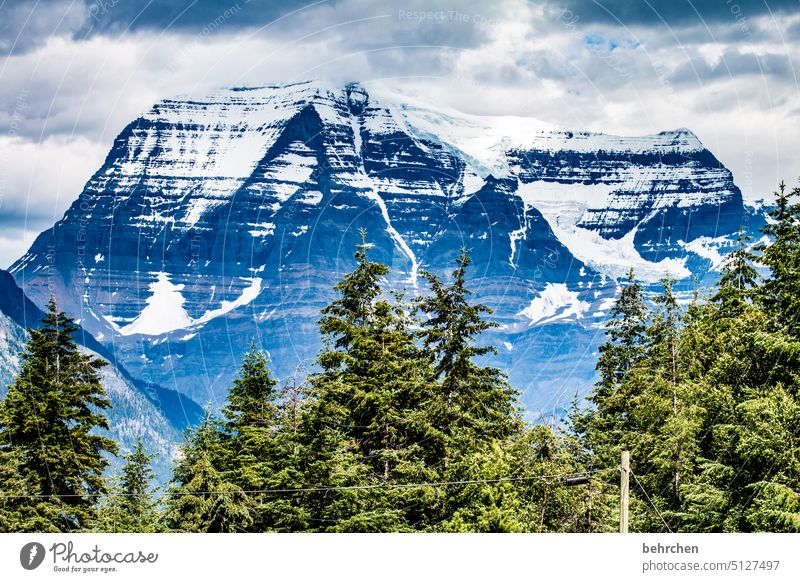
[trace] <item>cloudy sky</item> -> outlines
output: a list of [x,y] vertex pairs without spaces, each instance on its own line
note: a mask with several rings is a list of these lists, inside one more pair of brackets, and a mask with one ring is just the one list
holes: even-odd
[[35,235],[58,219],[102,161],[119,130],[161,98],[232,85],[253,85],[318,78],[346,81],[383,79],[429,101],[447,104],[469,113],[525,115],[567,127],[634,136],[687,126],[733,171],[736,182],[750,200],[768,196],[782,178],[794,186],[800,175],[800,89],[800,0],[443,0],[194,1],[183,0],[0,0],[0,267],[21,256]]

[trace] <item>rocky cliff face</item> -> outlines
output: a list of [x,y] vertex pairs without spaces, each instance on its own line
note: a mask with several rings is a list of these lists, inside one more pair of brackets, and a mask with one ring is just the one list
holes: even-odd
[[532,410],[546,409],[590,385],[600,328],[619,276],[632,266],[645,281],[653,282],[667,272],[680,279],[718,267],[745,210],[730,172],[686,129],[633,139],[567,130],[525,118],[471,116],[416,101],[384,87],[310,82],[290,85],[232,89],[210,95],[163,100],[121,132],[104,162],[60,222],[40,236],[10,272],[40,306],[52,292],[139,379],[174,388],[200,401],[220,402],[247,346],[254,340],[269,350],[279,375],[292,374],[298,364],[311,365],[319,343],[315,321],[332,294],[331,285],[353,266],[352,255],[360,227],[367,229],[374,259],[391,265],[391,286],[415,290],[422,267],[438,273],[448,271],[461,245],[471,248],[475,264],[472,275],[477,298],[493,307],[502,326],[490,339],[502,350],[497,362],[508,369]]

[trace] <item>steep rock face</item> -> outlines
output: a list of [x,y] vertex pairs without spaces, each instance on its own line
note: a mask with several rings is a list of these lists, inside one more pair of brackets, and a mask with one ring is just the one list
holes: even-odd
[[677,278],[708,271],[731,244],[727,237],[738,229],[743,211],[741,195],[728,172],[688,129],[635,139],[567,131],[531,119],[472,116],[418,102],[385,87],[312,83],[226,90],[207,96],[164,100],[121,132],[107,158],[61,221],[40,236],[11,271],[35,303],[42,305],[51,292],[139,379],[176,389],[201,402],[220,402],[247,346],[254,340],[269,350],[279,375],[293,374],[298,364],[310,366],[320,342],[315,323],[320,309],[332,299],[332,284],[353,266],[352,253],[362,227],[373,245],[371,257],[392,267],[391,286],[419,291],[419,269],[447,272],[462,245],[473,249],[475,297],[493,307],[503,326],[490,339],[502,349],[498,362],[508,368],[532,407],[548,407],[559,392],[583,388],[590,382],[599,327],[616,287],[615,279],[633,265],[646,281],[655,281],[667,271]]

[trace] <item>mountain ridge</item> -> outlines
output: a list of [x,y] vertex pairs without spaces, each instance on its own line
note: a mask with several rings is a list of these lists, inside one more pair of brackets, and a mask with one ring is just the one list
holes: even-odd
[[[219,403],[251,339],[268,350],[280,376],[291,375],[299,362],[311,366],[318,343],[315,322],[319,310],[331,300],[333,283],[350,269],[360,227],[368,229],[373,258],[393,268],[389,287],[419,289],[418,270],[448,271],[461,245],[473,249],[475,297],[491,306],[501,327],[490,340],[502,349],[498,361],[526,391],[526,404],[535,409],[549,407],[557,390],[586,390],[594,372],[590,359],[619,276],[632,266],[651,284],[667,272],[687,282],[698,273],[710,281],[713,257],[725,255],[748,212],[731,174],[687,128],[630,138],[559,128],[533,119],[469,115],[426,104],[373,84],[306,83],[222,90],[210,96],[164,99],[121,131],[103,164],[62,219],[36,239],[30,250],[10,268],[14,277],[38,305],[50,287],[102,344],[113,345],[122,363],[135,377],[185,393],[197,400]],[[572,350],[575,374],[562,372]],[[46,257],[48,248],[56,248],[51,265]]]

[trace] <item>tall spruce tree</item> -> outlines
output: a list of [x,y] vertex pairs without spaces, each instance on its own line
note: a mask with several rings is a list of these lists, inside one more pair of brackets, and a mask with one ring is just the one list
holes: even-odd
[[108,465],[105,453],[117,453],[116,442],[96,430],[109,428],[104,411],[111,406],[97,371],[108,363],[100,359],[80,352],[72,337],[78,329],[73,320],[57,308],[55,301],[50,299],[41,328],[29,330],[30,338],[22,358],[21,370],[0,405],[0,446],[15,459],[17,473],[27,489],[39,495],[36,504],[39,517],[27,516],[35,522],[47,522],[47,529],[58,531],[73,531],[92,527],[96,517],[95,502],[98,496],[108,491],[102,472]]
[[106,532],[137,533],[152,533],[160,530],[158,506],[152,497],[153,481],[156,475],[150,463],[156,454],[147,454],[143,441],[139,436],[132,451],[122,456],[125,462],[117,483],[112,489],[100,511],[99,522],[99,530]]
[[[221,446],[222,454],[221,463],[228,481],[247,491],[302,488],[303,479],[298,462],[299,455],[298,424],[299,404],[297,391],[288,394],[282,400],[278,383],[271,375],[266,354],[254,345],[245,357],[233,386],[229,392],[223,412],[225,418]],[[249,531],[297,531],[306,528],[303,508],[295,503],[295,499],[285,494],[259,493],[251,497],[253,513]]]
[[788,192],[785,185],[782,181],[775,193],[775,208],[769,213],[774,222],[766,224],[762,230],[771,240],[756,247],[760,254],[759,261],[770,269],[770,275],[759,288],[758,297],[760,303],[773,320],[773,324],[794,336],[800,335],[800,205],[795,201],[800,194],[800,188],[796,187]]
[[279,456],[275,446],[275,434],[278,427],[278,406],[276,402],[276,391],[277,381],[271,376],[266,355],[254,347],[246,354],[238,375],[228,393],[226,405],[223,409],[224,420],[221,446],[225,450],[219,459],[232,479],[245,489],[261,489],[274,471],[272,465]]
[[611,309],[605,332],[606,340],[599,349],[600,354],[596,368],[600,377],[588,399],[593,406],[582,414],[572,413],[571,426],[583,449],[593,451],[594,455],[586,460],[588,469],[615,463],[625,436],[634,430],[633,417],[629,414],[631,403],[640,396],[640,388],[637,384],[626,382],[626,377],[634,367],[643,360],[647,352],[648,311],[645,304],[643,290],[631,268],[621,287],[620,294]]
[[218,422],[208,408],[201,424],[188,432],[185,443],[181,448],[181,455],[174,468],[171,488],[168,493],[165,511],[165,521],[168,531],[222,533],[245,532],[251,528],[253,522],[254,504],[250,496],[238,486],[228,480],[220,467],[222,463],[221,431]]
[[382,293],[381,278],[389,272],[387,266],[368,260],[368,247],[362,230],[362,243],[356,247],[356,269],[344,277],[334,288],[340,296],[323,310],[319,326],[326,344],[318,359],[322,372],[311,377],[312,399],[304,417],[304,434],[308,435],[309,474],[315,483],[327,485],[376,487],[318,494],[311,501],[317,522],[334,531],[409,531],[427,520],[437,492],[429,488],[392,487],[397,484],[433,481],[436,474],[431,468],[426,443],[431,432],[424,406],[429,401],[432,372],[416,346],[409,316],[400,295],[391,303]]
[[486,331],[499,325],[484,318],[493,311],[485,305],[470,302],[471,291],[466,287],[466,271],[471,262],[468,251],[462,248],[456,262],[456,267],[452,274],[452,282],[448,285],[432,273],[423,270],[422,275],[429,283],[432,294],[417,301],[417,308],[428,317],[421,322],[424,349],[429,354],[439,386],[439,396],[432,404],[436,406],[437,422],[450,436],[453,431],[466,427],[479,439],[505,438],[521,429],[516,402],[517,393],[512,389],[503,373],[495,367],[479,365],[474,359],[497,352],[494,347],[476,345],[477,338]]
[[606,327],[606,341],[599,349],[600,356],[597,366],[597,370],[600,376],[595,392],[597,400],[608,397],[617,389],[622,378],[644,354],[646,345],[647,313],[641,284],[636,280],[634,270],[630,269],[622,286],[621,291],[610,312]]
[[633,371],[629,381],[638,386],[641,394],[640,405],[636,415],[640,420],[639,426],[643,429],[636,453],[638,459],[647,459],[647,465],[639,468],[650,488],[657,490],[656,503],[663,501],[662,511],[666,509],[677,511],[680,506],[680,492],[687,473],[691,472],[696,453],[696,439],[699,419],[691,397],[693,385],[686,381],[687,364],[683,347],[684,317],[673,288],[673,280],[668,276],[662,280],[663,292],[653,299],[658,309],[648,330],[647,367]]
[[720,315],[727,317],[734,317],[740,315],[747,304],[758,280],[758,274],[753,264],[756,259],[755,255],[748,250],[747,245],[752,238],[744,233],[743,229],[740,228],[737,240],[736,249],[727,256],[717,287],[717,291],[711,301],[716,304]]
[[431,384],[434,390],[427,412],[436,437],[431,440],[435,454],[435,462],[442,480],[450,482],[487,480],[484,484],[450,485],[437,529],[447,531],[527,531],[530,525],[528,511],[532,504],[514,484],[495,480],[503,474],[519,470],[518,455],[523,449],[519,444],[525,437],[517,395],[500,369],[480,364],[477,359],[497,351],[492,347],[478,344],[479,335],[498,325],[484,318],[493,312],[486,305],[470,302],[472,294],[466,283],[466,274],[471,261],[468,250],[461,248],[449,285],[430,272],[422,271],[432,293],[417,300],[415,309],[423,314],[420,334],[424,351],[433,368],[436,382]]

